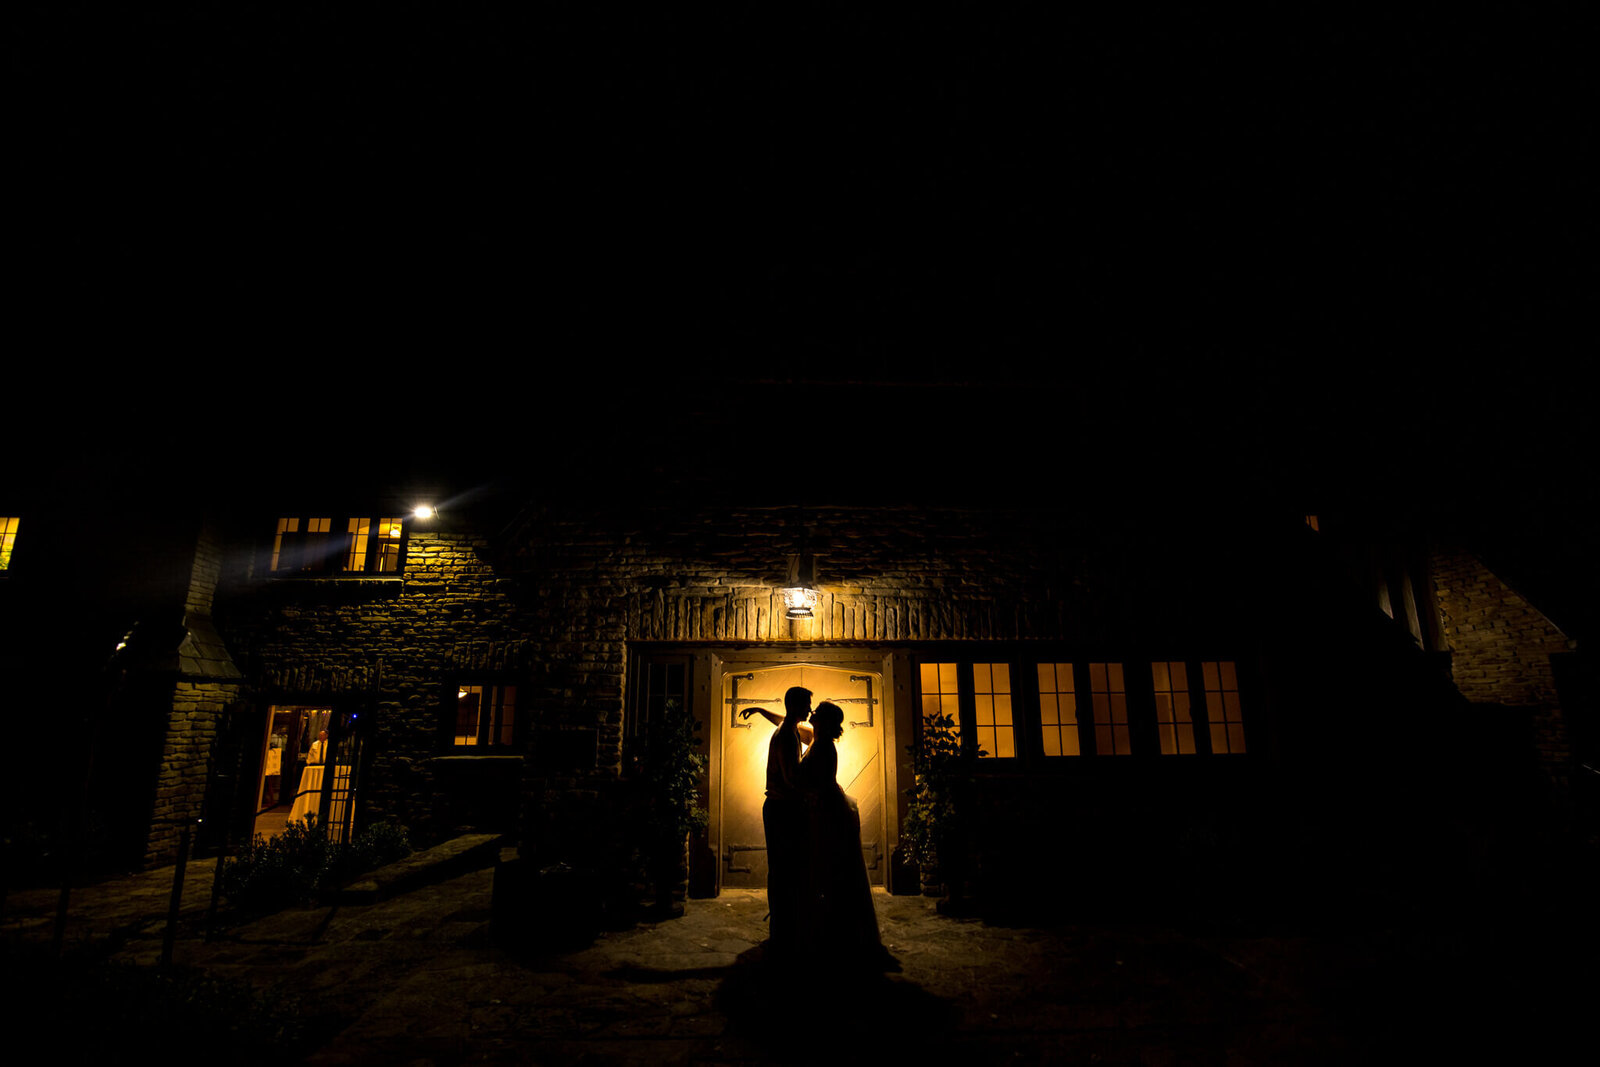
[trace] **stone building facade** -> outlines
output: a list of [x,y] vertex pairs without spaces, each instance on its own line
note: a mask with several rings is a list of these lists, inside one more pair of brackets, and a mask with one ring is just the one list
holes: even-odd
[[[1566,640],[1468,555],[1443,555],[1378,598],[1351,568],[1351,548],[1296,516],[1244,511],[1194,522],[1136,509],[1113,514],[1046,502],[798,505],[674,500],[669,492],[626,504],[540,500],[415,517],[392,500],[351,515],[294,501],[151,531],[169,550],[160,592],[116,615],[137,622],[110,661],[109,718],[128,766],[114,791],[135,796],[142,863],[171,859],[180,828],[206,815],[209,847],[234,847],[254,830],[269,763],[287,775],[294,753],[272,753],[279,718],[327,726],[349,773],[320,811],[353,827],[394,820],[424,844],[469,827],[505,832],[538,864],[603,865],[622,837],[640,730],[672,700],[692,713],[707,766],[701,793],[711,824],[690,844],[692,891],[761,881],[763,846],[748,824],[761,787],[750,768],[765,727],[740,716],[793,681],[853,704],[848,733],[864,754],[857,770],[873,879],[898,892],[916,888],[899,841],[922,720],[944,707],[960,722],[967,759],[974,879],[989,896],[1108,898],[1131,883],[1244,869],[1282,841],[1337,835],[1348,853],[1400,832],[1396,812],[1433,787],[1435,734],[1463,700],[1532,709],[1546,765],[1563,760],[1560,702],[1546,661]],[[786,594],[795,562],[805,561],[810,617],[790,618]],[[1353,804],[1348,782],[1370,782]]]

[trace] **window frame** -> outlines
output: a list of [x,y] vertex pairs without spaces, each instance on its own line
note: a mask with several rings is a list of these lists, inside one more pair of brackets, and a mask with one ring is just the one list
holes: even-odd
[[[913,657],[911,674],[916,686],[914,704],[918,738],[921,734],[925,694],[922,685],[923,666],[954,665],[957,729],[962,757],[976,767],[1012,770],[1028,761],[1024,745],[1030,730],[1019,706],[1018,672],[1019,660],[1005,649],[975,650],[962,649],[959,653],[940,651],[918,654]],[[1004,756],[992,752],[979,757],[978,693],[976,689],[975,668],[978,664],[1006,666],[1011,710],[1012,755]],[[942,698],[949,696],[941,689],[938,695]],[[990,724],[989,729],[998,729],[998,724]]]
[[[526,747],[529,735],[526,678],[519,673],[499,671],[455,672],[445,678],[439,698],[439,748],[443,754],[461,757],[486,756],[502,756],[522,753]],[[468,686],[498,691],[514,689],[512,729],[509,741],[492,741],[488,743],[457,744],[461,690]]]
[[694,710],[695,656],[691,652],[637,650],[630,655],[628,667],[628,688],[622,734],[623,760],[625,771],[639,753],[650,722],[653,671],[660,668],[666,676],[667,684],[661,690],[663,702],[669,695],[671,672],[679,669],[682,673],[682,688],[678,693],[685,707],[692,715]]
[[[1209,762],[1215,757],[1228,756],[1227,763],[1243,762],[1258,750],[1261,710],[1256,706],[1248,663],[1238,655],[1219,655],[1209,649],[1199,655],[1181,656],[1130,649],[976,648],[919,650],[912,654],[911,671],[917,737],[921,736],[925,695],[922,680],[923,666],[955,664],[957,717],[963,759],[971,769],[1061,773],[1104,773],[1090,768]],[[1015,755],[1008,757],[976,757],[974,664],[1003,662],[1009,666]],[[1071,669],[1078,753],[1049,754],[1044,739],[1043,691],[1038,680],[1040,665],[1067,666]],[[1183,663],[1194,751],[1162,752],[1154,664]],[[1093,664],[1120,665],[1128,744],[1126,752],[1102,752],[1094,707]],[[1205,665],[1233,663],[1238,727],[1244,738],[1244,751],[1213,752],[1211,705],[1205,685]]]
[[[295,514],[279,513],[272,525],[264,551],[264,575],[273,580],[337,579],[342,580],[393,580],[403,577],[412,533],[412,516],[400,508],[385,508],[390,514],[342,513],[336,510],[301,509]],[[309,547],[320,556],[320,565],[308,567],[275,566],[285,553],[305,553]],[[365,538],[361,567],[353,570],[349,565],[358,538]],[[391,542],[395,542],[392,570],[378,569]],[[398,537],[388,538],[370,528],[381,529],[384,524],[391,524],[400,530]],[[313,523],[326,523],[326,529],[314,530],[307,528]],[[366,533],[350,528],[357,523],[370,527]],[[285,534],[293,534],[295,541],[289,544],[284,543]],[[284,523],[295,523],[294,529],[284,529]],[[309,540],[314,537],[324,538],[320,544]]]
[[0,581],[11,573],[15,565],[15,555],[20,533],[22,515],[14,513],[0,514]]

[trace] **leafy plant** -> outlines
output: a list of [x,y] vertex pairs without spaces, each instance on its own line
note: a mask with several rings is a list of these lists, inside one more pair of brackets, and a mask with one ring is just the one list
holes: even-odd
[[951,716],[941,714],[924,717],[920,742],[912,747],[914,766],[913,786],[908,790],[909,801],[907,815],[902,825],[901,840],[910,857],[924,873],[940,872],[942,864],[957,858],[960,811],[959,798],[963,782],[961,745],[956,722]]
[[700,790],[708,762],[699,750],[698,723],[676,698],[666,700],[662,714],[649,723],[642,748],[635,761],[635,780],[639,789],[645,837],[644,843],[656,884],[658,905],[667,906],[682,865],[686,835],[706,829],[710,812],[701,804]]
[[334,842],[314,817],[286,824],[284,831],[268,840],[259,834],[239,856],[224,863],[222,892],[233,904],[247,911],[269,911],[314,902],[321,893],[341,885],[360,874],[408,855],[412,850],[406,829],[391,823],[379,822],[356,834],[349,843]]

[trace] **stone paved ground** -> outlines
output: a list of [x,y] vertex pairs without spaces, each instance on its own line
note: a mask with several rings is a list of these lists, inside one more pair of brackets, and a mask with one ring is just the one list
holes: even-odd
[[[203,1032],[181,1014],[147,1013],[98,1045],[134,1059],[148,1049],[171,1061],[355,1064],[578,1063],[667,1064],[847,1063],[886,1059],[1121,1064],[1325,1064],[1438,1061],[1479,1044],[1531,1053],[1552,1043],[1571,1004],[1546,1003],[1546,1018],[1483,1015],[1504,997],[1442,995],[1440,989],[1468,989],[1444,976],[1436,938],[1417,942],[1347,930],[1331,935],[1229,936],[1188,933],[1156,925],[1065,923],[1051,929],[1002,927],[940,915],[929,898],[876,895],[880,927],[901,970],[847,982],[834,977],[789,981],[764,961],[765,895],[742,890],[688,903],[684,917],[605,934],[590,947],[562,954],[515,955],[493,944],[489,927],[492,871],[478,871],[372,904],[290,910],[234,928],[207,945],[198,921],[209,898],[208,864],[192,867],[173,974],[204,976],[220,989],[253,997],[253,1009],[275,1026],[186,1046],[172,1032]],[[75,892],[68,956],[126,963],[125,974],[154,975],[161,948],[170,869]],[[4,924],[9,971],[42,967],[55,895],[30,891],[9,896]],[[15,998],[11,1012],[49,1011]],[[1500,975],[1509,990],[1530,976]],[[79,1017],[85,1039],[94,1025]]]

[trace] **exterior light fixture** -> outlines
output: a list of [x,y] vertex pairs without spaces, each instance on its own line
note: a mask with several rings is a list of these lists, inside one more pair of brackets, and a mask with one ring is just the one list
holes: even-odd
[[413,517],[420,520],[425,520],[433,518],[437,513],[433,506],[426,504],[421,504],[416,507],[413,513]]
[[789,568],[784,590],[784,598],[787,609],[786,617],[790,619],[806,619],[814,617],[812,611],[817,602],[818,596],[815,586],[815,558],[810,552],[804,552],[789,558]]

